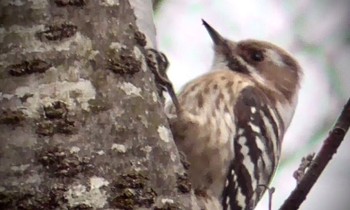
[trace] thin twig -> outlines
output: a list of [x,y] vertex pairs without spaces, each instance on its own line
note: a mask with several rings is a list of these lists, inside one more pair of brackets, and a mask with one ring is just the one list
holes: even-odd
[[307,195],[331,159],[336,152],[338,148],[343,140],[349,128],[350,124],[350,98],[344,108],[336,123],[326,139],[322,147],[312,162],[308,170],[287,199],[284,203],[280,208],[280,210],[296,210],[300,207],[301,203],[305,200]]

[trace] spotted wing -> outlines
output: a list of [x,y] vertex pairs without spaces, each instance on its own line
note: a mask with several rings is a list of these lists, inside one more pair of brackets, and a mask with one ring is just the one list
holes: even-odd
[[252,87],[246,87],[240,94],[234,107],[234,111],[236,128],[236,132],[233,141],[234,158],[230,165],[222,197],[223,210],[240,210],[253,209],[265,190],[269,183],[277,166],[280,154],[281,140],[284,130],[282,120],[273,105],[263,93],[257,89]]

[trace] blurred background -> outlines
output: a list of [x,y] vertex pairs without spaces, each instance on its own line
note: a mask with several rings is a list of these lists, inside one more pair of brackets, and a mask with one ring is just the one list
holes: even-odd
[[[177,90],[190,80],[208,71],[213,57],[212,44],[210,38],[201,22],[202,17],[223,35],[231,40],[240,40],[250,38],[265,40],[272,42],[291,52],[300,62],[304,70],[304,77],[302,83],[298,106],[294,118],[284,140],[282,161],[272,184],[276,189],[273,198],[273,209],[278,209],[294,188],[296,183],[292,175],[300,163],[301,158],[312,152],[317,152],[331,127],[338,116],[350,94],[350,0],[267,0],[263,1],[255,0],[175,0],[156,1],[155,19],[157,30],[158,48],[166,54],[171,63],[168,73]],[[302,210],[316,209],[321,210],[350,210],[350,134],[348,134],[340,149],[318,181],[301,207]],[[268,197],[266,193],[264,198],[258,205],[257,210],[268,210]]]

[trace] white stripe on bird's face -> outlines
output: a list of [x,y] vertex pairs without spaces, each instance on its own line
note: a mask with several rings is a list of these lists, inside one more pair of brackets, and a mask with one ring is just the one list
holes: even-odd
[[278,53],[275,51],[271,49],[267,49],[265,52],[265,56],[272,62],[273,62],[274,65],[281,67],[285,67],[286,65],[279,53]]

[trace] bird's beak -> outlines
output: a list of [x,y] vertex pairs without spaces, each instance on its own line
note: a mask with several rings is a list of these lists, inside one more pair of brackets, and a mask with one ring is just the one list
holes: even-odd
[[211,26],[204,20],[202,19],[203,24],[207,30],[211,38],[215,45],[222,45],[226,42],[224,38]]

